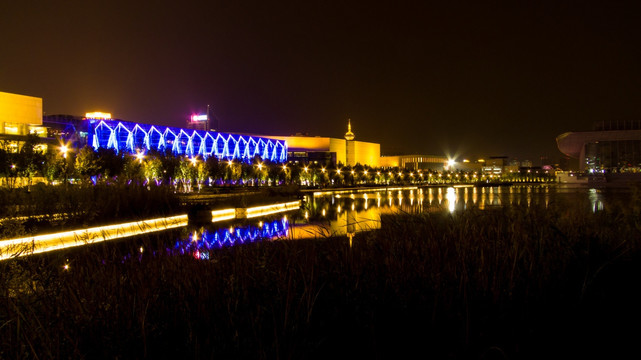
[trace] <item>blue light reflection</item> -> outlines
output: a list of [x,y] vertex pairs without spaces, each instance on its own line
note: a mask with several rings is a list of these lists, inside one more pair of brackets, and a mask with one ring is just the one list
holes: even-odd
[[196,231],[190,234],[188,238],[177,242],[174,247],[175,251],[180,254],[191,254],[197,258],[202,259],[209,259],[209,251],[237,245],[251,243],[264,240],[268,240],[287,237],[290,226],[286,217],[275,221],[262,223],[262,226],[249,225],[222,229]]

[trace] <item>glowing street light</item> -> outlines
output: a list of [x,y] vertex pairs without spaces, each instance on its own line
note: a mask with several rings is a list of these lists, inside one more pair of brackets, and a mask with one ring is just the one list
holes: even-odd
[[66,144],[62,144],[59,149],[61,154],[65,159],[67,156],[67,154],[69,150],[68,146]]
[[141,164],[145,156],[143,152],[137,152],[135,156],[137,160],[138,160]]
[[263,164],[262,163],[258,163],[257,166],[259,170],[262,170]]
[[192,157],[190,160],[193,166],[196,166],[197,164],[197,159],[196,157]]
[[449,159],[447,162],[447,165],[448,169],[453,168],[456,163],[457,162],[453,159]]

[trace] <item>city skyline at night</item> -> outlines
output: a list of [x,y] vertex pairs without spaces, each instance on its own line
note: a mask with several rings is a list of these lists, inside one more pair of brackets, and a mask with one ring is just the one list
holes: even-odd
[[445,3],[411,2],[387,6],[361,2],[285,4],[273,3],[158,2],[152,9],[146,4],[115,2],[105,4],[81,3],[51,4],[6,3],[0,4],[0,28],[7,43],[0,61],[0,91],[42,97],[44,114],[79,114],[100,109],[128,121],[179,127],[192,115],[204,113],[209,105],[221,131],[273,135],[306,134],[341,138],[348,118],[360,139],[382,144],[381,154],[444,154],[458,159],[502,155],[538,163],[541,156],[555,163],[562,155],[554,139],[564,132],[590,130],[595,121],[640,119],[639,95],[641,51],[637,50],[639,5],[630,1],[616,4],[593,2],[480,3]]

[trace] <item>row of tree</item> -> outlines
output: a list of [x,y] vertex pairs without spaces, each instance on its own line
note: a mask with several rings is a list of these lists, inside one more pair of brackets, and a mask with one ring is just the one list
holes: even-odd
[[[134,155],[123,153],[117,153],[113,150],[101,148],[97,150],[87,146],[76,150],[62,147],[57,151],[43,152],[39,150],[38,138],[30,135],[19,153],[11,153],[0,149],[0,176],[9,180],[18,177],[32,179],[36,177],[43,177],[50,183],[84,182],[103,183],[122,182],[149,185],[170,185],[187,192],[207,186],[269,186],[287,184],[296,184],[306,186],[346,186],[379,184],[438,183],[469,183],[483,181],[500,181],[501,177],[456,171],[413,171],[396,168],[374,168],[364,165],[349,166],[311,163],[307,164],[279,164],[264,160],[257,156],[249,163],[211,157],[204,160],[199,157],[190,158],[183,156],[175,156],[170,153],[151,152]],[[539,181],[552,181],[553,177],[535,179]]]

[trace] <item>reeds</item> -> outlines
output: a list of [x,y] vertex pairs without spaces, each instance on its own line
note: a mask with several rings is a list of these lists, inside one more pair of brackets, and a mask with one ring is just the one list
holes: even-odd
[[[301,241],[281,239],[216,250],[206,262],[187,255],[173,256],[167,244],[178,235],[173,232],[115,246],[98,245],[54,255],[0,262],[0,358],[285,358],[289,359],[339,357],[396,358],[419,353],[421,357],[477,358],[494,354],[522,358],[556,355],[616,355],[627,333],[612,326],[641,319],[633,304],[641,298],[634,294],[640,273],[639,218],[633,207],[607,209],[596,213],[585,211],[585,204],[554,204],[547,207],[512,207],[494,210],[384,216],[381,230],[357,234],[351,244],[346,238],[323,238]],[[630,329],[630,338],[640,332]]]
[[30,234],[55,231],[92,225],[102,225],[120,221],[143,219],[151,217],[166,216],[186,211],[182,209],[178,198],[171,188],[160,186],[144,186],[117,184],[50,186],[43,184],[37,184],[29,188],[14,189],[0,188],[0,236],[7,238]]

